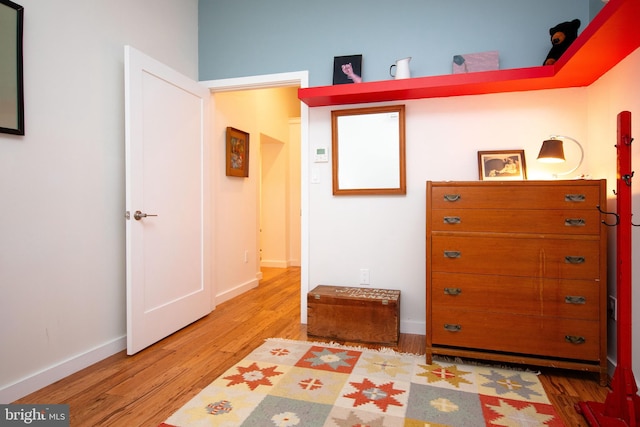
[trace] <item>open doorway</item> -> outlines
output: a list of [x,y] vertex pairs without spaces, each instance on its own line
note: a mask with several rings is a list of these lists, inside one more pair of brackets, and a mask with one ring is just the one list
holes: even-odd
[[[301,268],[301,322],[306,323],[307,312],[305,298],[309,287],[308,280],[308,200],[308,165],[308,107],[298,100],[296,87],[308,87],[308,71],[261,76],[200,82],[211,90],[215,97],[223,92],[238,91],[245,96],[254,89],[279,88],[293,88],[293,100],[299,108],[298,123],[288,123],[289,128],[295,128],[299,139],[299,152],[290,155],[290,161],[297,165],[299,178],[295,179],[295,183],[299,186],[299,201],[289,200],[290,209],[287,213],[290,219],[295,218],[299,219],[299,236],[289,232],[289,239],[295,239],[299,246],[299,264]],[[223,265],[229,270],[233,270],[234,274],[246,266],[247,253],[250,249],[244,251],[245,265],[239,262],[241,248],[232,247],[237,239],[234,234],[234,241],[226,240],[218,246],[218,252],[224,252],[224,256],[230,259],[233,265]],[[266,135],[265,140],[269,138],[280,139],[290,139],[271,136],[277,134],[266,124],[263,130],[252,132],[251,141],[252,149],[258,149],[262,135]],[[248,187],[253,187],[255,183],[248,180],[235,181],[233,190],[217,187],[218,194],[227,197],[235,196],[232,192],[244,190]],[[255,245],[256,251],[260,240],[259,229],[260,206],[258,206],[260,194],[258,186],[255,185],[255,209],[249,207],[255,214]],[[263,114],[252,111],[245,111],[245,116],[253,120],[260,120]],[[296,262],[296,256],[289,254],[286,262],[291,264]],[[234,215],[241,215],[240,209],[235,204]],[[259,268],[259,256],[255,256],[256,268]],[[225,206],[223,215],[227,215],[230,210]],[[249,264],[253,261],[252,254],[248,254]],[[214,133],[220,134],[220,128],[216,128]],[[231,222],[231,218],[226,217],[227,224]],[[216,109],[215,101],[211,109]],[[220,119],[222,115],[217,115],[216,120]],[[255,123],[251,122],[247,126],[251,126]],[[221,181],[225,184],[225,176]],[[220,144],[219,140],[213,144]],[[236,291],[232,289],[229,293]],[[246,228],[241,232],[246,232]]]
[[264,134],[260,134],[260,209],[260,233],[259,237],[260,253],[260,269],[267,267],[283,268],[300,266],[300,117],[287,118],[287,140],[276,139]]

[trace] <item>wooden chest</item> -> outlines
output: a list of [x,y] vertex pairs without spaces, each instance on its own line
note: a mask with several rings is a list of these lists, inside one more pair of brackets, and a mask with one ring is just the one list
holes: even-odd
[[394,290],[346,287],[319,285],[308,293],[308,324],[307,331],[308,335],[345,341],[397,345],[399,339],[400,323],[400,290]]
[[597,207],[606,205],[606,181],[572,180],[573,181],[427,182],[427,248],[427,362],[435,354],[533,364],[599,372],[602,384],[607,382],[606,309],[606,227],[601,224],[602,216]]

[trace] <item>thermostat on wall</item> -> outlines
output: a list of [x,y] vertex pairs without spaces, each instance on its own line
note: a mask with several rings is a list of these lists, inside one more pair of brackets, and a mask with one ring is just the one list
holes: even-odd
[[315,149],[314,160],[315,163],[328,162],[328,151],[327,147],[318,147]]

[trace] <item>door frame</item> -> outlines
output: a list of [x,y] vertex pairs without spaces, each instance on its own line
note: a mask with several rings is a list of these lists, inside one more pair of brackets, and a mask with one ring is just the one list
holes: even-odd
[[[301,323],[307,324],[307,307],[306,300],[309,289],[309,194],[309,143],[308,139],[309,131],[309,107],[301,102],[300,120],[301,142],[301,250],[301,290],[300,301]],[[304,71],[291,72],[224,79],[202,81],[198,82],[208,88],[212,94],[219,92],[297,86],[304,88],[309,87],[309,71]],[[216,109],[214,104],[212,108]]]

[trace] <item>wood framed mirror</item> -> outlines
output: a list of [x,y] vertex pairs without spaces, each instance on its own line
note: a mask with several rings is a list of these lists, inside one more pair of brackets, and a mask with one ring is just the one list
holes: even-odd
[[334,195],[387,195],[406,194],[405,149],[405,105],[385,106],[332,111],[332,174]]
[[23,26],[23,7],[8,0],[0,0],[0,132],[19,135],[24,135],[24,102],[23,79],[23,44],[22,40]]

